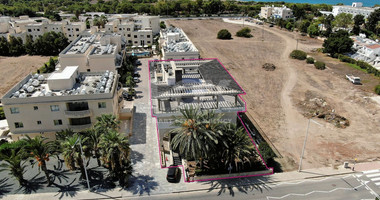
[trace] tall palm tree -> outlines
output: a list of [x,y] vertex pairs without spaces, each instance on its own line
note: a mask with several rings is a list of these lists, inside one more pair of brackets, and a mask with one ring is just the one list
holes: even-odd
[[110,114],[103,114],[102,116],[96,117],[97,121],[95,125],[94,124],[94,128],[101,132],[106,134],[108,129],[115,130],[119,128],[120,121],[116,119],[116,118],[114,115]]
[[238,167],[237,167],[239,162],[249,161],[249,157],[250,157],[256,154],[253,144],[246,132],[242,127],[238,128],[237,129],[236,124],[228,123],[223,126],[222,132],[223,130],[224,134],[223,138],[225,146],[220,149],[222,149],[221,154],[221,160],[224,160],[224,166],[226,167],[231,164],[235,164],[235,168],[238,172]]
[[0,154],[0,158],[3,162],[0,166],[0,172],[3,171],[8,170],[10,171],[10,175],[14,176],[21,186],[25,185],[27,181],[25,180],[23,176],[26,170],[25,169],[26,166],[24,166],[23,159],[27,157],[22,147],[14,147],[12,144],[11,147],[6,151],[2,151]]
[[76,143],[79,137],[81,137],[80,135],[76,134],[73,135],[73,136],[66,138],[66,140],[61,143],[62,149],[62,153],[67,167],[71,170],[76,170],[78,165],[80,169],[81,170],[82,178],[85,177],[85,171],[81,151],[78,144],[77,146]]
[[94,156],[96,157],[98,166],[101,166],[100,156],[101,157],[99,144],[101,139],[101,135],[102,135],[100,130],[94,128],[92,129],[88,129],[90,130],[86,131],[86,136],[83,141],[86,147],[92,151]]
[[38,136],[34,138],[33,139],[28,136],[25,140],[28,143],[25,147],[26,152],[28,153],[35,158],[38,162],[38,167],[44,172],[49,186],[53,183],[52,182],[50,178],[46,163],[47,162],[49,161],[49,156],[55,152],[55,146],[53,142],[52,141],[48,142],[46,142],[47,138],[44,138],[40,136]]
[[125,179],[131,172],[131,166],[129,161],[130,149],[127,137],[122,136],[122,135],[114,130],[110,130],[108,134],[103,134],[100,141],[99,146],[101,149],[102,158],[105,164],[109,171],[112,178],[118,178],[120,182],[125,183]]
[[216,114],[212,111],[202,111],[197,108],[190,107],[180,110],[182,117],[177,117],[171,126],[178,127],[169,132],[169,134],[175,134],[170,143],[173,149],[178,150],[180,154],[186,157],[190,157],[196,159],[204,157],[207,158],[212,149],[218,144],[218,140],[221,136],[222,132],[218,132],[219,122],[221,115]]

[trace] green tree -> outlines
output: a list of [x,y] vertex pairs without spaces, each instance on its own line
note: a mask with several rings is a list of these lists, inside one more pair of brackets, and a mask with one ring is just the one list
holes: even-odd
[[28,34],[29,35],[26,35],[25,49],[27,54],[32,55],[34,55],[36,53],[34,45],[34,42],[32,36]]
[[109,171],[111,178],[118,178],[120,185],[125,186],[128,182],[128,176],[132,173],[132,169],[129,157],[130,153],[130,149],[128,139],[120,134],[114,130],[110,130],[107,134],[103,134],[100,141],[99,146],[100,147],[103,161],[106,167]]
[[311,37],[318,36],[319,34],[319,28],[317,24],[312,24],[308,27],[307,32],[310,36]]
[[28,136],[25,140],[27,144],[25,147],[26,152],[28,153],[38,161],[38,166],[45,174],[47,181],[49,187],[52,183],[52,182],[49,175],[49,171],[48,171],[46,162],[50,161],[49,160],[50,155],[52,155],[55,151],[55,147],[53,142],[52,141],[48,142],[46,142],[47,138],[43,138],[40,136],[38,136],[34,138],[33,139]]
[[100,129],[100,131],[98,126],[98,129],[93,128],[93,129],[88,130],[87,134],[84,140],[84,143],[88,143],[87,144],[92,151],[93,151],[94,155],[97,160],[98,167],[99,166],[101,166],[100,156],[101,157],[99,144],[100,142],[103,129]]
[[380,95],[380,85],[377,85],[375,88],[375,93],[379,95]]
[[351,51],[351,48],[353,44],[353,41],[349,36],[348,32],[343,30],[340,30],[336,32],[329,35],[331,36],[325,40],[323,44],[324,49],[323,50],[324,53],[330,53],[332,57],[335,53],[341,54],[346,53]]
[[95,123],[94,128],[98,131],[102,133],[100,134],[107,134],[108,132],[108,130],[116,130],[119,128],[120,122],[120,121],[115,118],[117,117],[111,114],[103,114],[100,116],[96,117],[97,122]]
[[376,25],[377,27],[379,20],[380,22],[380,9],[377,9],[369,15],[367,19],[367,23],[365,25],[366,29],[370,30],[369,31],[375,32],[377,31],[376,29]]
[[335,17],[334,24],[339,27],[346,28],[347,28],[352,25],[353,21],[353,17],[352,14],[346,13],[341,13],[339,14]]
[[3,107],[0,107],[0,120],[1,120],[5,119],[5,115],[4,112]]
[[365,22],[364,17],[363,15],[356,15],[354,18],[354,26],[352,32],[356,35],[358,35],[360,32],[360,26]]
[[244,37],[248,38],[253,37],[251,33],[251,29],[247,27],[245,27],[243,28],[236,33],[236,36],[240,37]]
[[161,21],[160,24],[160,28],[162,29],[166,29],[166,26],[164,21]]
[[261,142],[258,149],[265,163],[267,163],[273,160],[276,156],[276,155],[270,147],[266,142]]
[[1,38],[0,36],[0,56],[8,56],[9,54],[9,43],[6,38],[2,36]]
[[219,31],[217,35],[217,39],[233,39],[231,38],[231,34],[227,29],[223,29]]
[[84,165],[81,152],[79,145],[77,145],[77,141],[81,136],[77,133],[67,138],[63,141],[61,143],[63,157],[67,167],[71,170],[76,170],[78,165],[79,167],[81,172],[82,178],[85,177],[85,172]]
[[19,37],[17,37],[17,38],[11,35],[9,38],[9,55],[12,56],[19,56],[25,54],[25,50],[22,39]]
[[28,157],[27,156],[23,148],[24,143],[23,141],[19,141],[17,142],[2,144],[0,148],[0,160],[2,160],[2,162],[0,165],[0,172],[5,171],[9,171],[9,174],[13,176],[18,181],[21,186],[25,185],[27,182],[24,178],[24,174],[26,171],[26,166],[23,164],[25,163],[23,160]]
[[303,33],[307,33],[307,30],[310,25],[311,24],[309,20],[303,20],[299,23],[298,30]]

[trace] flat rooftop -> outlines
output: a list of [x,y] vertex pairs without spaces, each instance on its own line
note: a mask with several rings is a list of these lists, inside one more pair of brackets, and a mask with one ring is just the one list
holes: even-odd
[[[194,46],[190,40],[183,31],[182,29],[175,27],[169,27],[162,32],[163,37],[166,41],[162,48],[166,52],[198,52],[198,49]],[[175,40],[168,40],[168,37],[173,38],[175,38]]]
[[[94,72],[90,72],[80,73],[78,77],[76,78],[76,82],[73,87],[68,89],[62,90],[51,90],[47,81],[48,77],[63,78],[61,77],[55,77],[54,73],[50,74],[40,74],[28,75],[26,78],[13,88],[13,92],[11,94],[7,94],[3,97],[16,98],[33,98],[38,97],[61,96],[82,95],[86,95],[108,93],[112,92],[116,84],[117,80],[117,73],[107,71],[98,73]],[[56,76],[64,76],[69,73],[59,73],[61,74]],[[73,69],[68,69],[67,72],[71,70]]]
[[89,47],[93,44],[96,38],[96,35],[92,35],[90,36],[82,36],[78,38],[78,39],[73,42],[75,43],[70,44],[69,48],[64,52],[62,53],[67,54],[82,54],[86,52]]

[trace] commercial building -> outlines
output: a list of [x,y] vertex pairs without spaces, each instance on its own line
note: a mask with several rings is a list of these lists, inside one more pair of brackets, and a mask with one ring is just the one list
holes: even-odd
[[162,49],[161,50],[163,58],[163,60],[182,59],[199,59],[200,55],[198,50],[190,40],[187,36],[182,29],[175,27],[169,27],[166,29],[161,31],[160,37],[160,41]]
[[332,15],[333,13],[334,17],[342,13],[352,14],[353,16],[360,15],[358,14],[363,15],[366,19],[374,10],[375,12],[375,8],[365,7],[362,6],[364,5],[360,2],[354,2],[353,1],[352,6],[343,5],[339,6],[333,6]]
[[2,101],[3,107],[11,134],[12,140],[18,140],[22,138],[26,135],[33,137],[37,135],[42,135],[50,139],[55,139],[55,132],[67,129],[78,131],[91,127],[92,124],[96,122],[96,117],[105,114],[112,114],[117,115],[119,110],[117,83],[118,83],[118,75],[114,72],[89,72],[81,73],[78,66],[69,66],[60,71],[49,74],[40,74],[28,75],[3,96]]
[[211,110],[223,114],[223,120],[236,124],[237,116],[237,111],[245,111],[245,104],[238,95],[244,92],[218,60],[214,59],[208,60],[190,60],[160,61],[150,62],[151,83],[151,91],[153,115],[157,118],[160,144],[163,144],[163,140],[174,127],[172,127],[173,117],[182,115],[180,110],[189,107]]
[[293,18],[293,13],[291,9],[286,7],[287,6],[279,7],[274,7],[273,4],[270,8],[270,6],[261,7],[261,11],[259,15],[262,19],[263,18],[267,19],[272,17],[276,19],[283,18],[281,19],[286,19]]
[[87,34],[89,33],[81,35],[64,49],[59,55],[59,66],[56,68],[64,68],[68,66],[79,66],[79,72],[99,72],[108,70],[113,71],[120,67],[122,63],[121,47],[122,45],[121,36],[116,34]]

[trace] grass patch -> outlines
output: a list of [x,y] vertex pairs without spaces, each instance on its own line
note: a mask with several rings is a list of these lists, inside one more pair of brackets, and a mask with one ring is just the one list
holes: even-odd
[[358,65],[350,63],[346,63],[347,65],[355,69],[365,72],[367,72],[367,70],[365,69],[360,68]]

